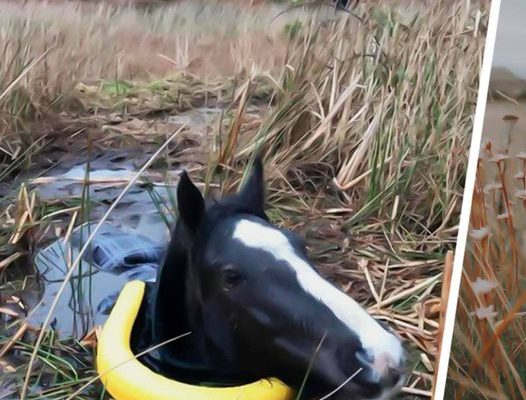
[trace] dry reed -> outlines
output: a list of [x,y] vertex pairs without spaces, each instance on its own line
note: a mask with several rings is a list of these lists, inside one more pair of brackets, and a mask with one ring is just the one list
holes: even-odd
[[513,115],[503,117],[502,126],[505,131],[503,143],[496,147],[491,139],[482,147],[478,164],[477,179],[473,197],[470,234],[464,264],[463,277],[459,302],[450,368],[450,383],[448,388],[451,398],[521,399],[526,398],[525,378],[526,374],[526,359],[524,318],[526,307],[525,253],[522,243],[526,220],[526,206],[525,153],[510,146],[512,138],[519,133],[510,126],[510,121],[517,121]]

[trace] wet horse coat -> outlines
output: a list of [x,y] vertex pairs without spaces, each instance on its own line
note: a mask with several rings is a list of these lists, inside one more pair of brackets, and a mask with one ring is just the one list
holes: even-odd
[[338,393],[346,398],[359,399],[386,399],[402,385],[405,356],[400,340],[376,321],[355,301],[319,275],[310,262],[303,239],[294,233],[271,225],[264,211],[264,194],[262,164],[256,160],[252,174],[245,186],[238,194],[205,204],[201,194],[184,172],[177,191],[180,218],[176,225],[155,285],[150,292],[135,334],[138,350],[187,332],[193,333],[184,339],[170,344],[143,359],[150,367],[167,376],[191,382],[210,382],[239,383],[271,376],[278,377],[290,386],[298,388],[308,372],[305,394],[309,396],[325,395],[355,375]]

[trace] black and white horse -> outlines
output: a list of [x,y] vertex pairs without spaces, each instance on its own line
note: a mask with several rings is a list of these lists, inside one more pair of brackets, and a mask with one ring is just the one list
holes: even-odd
[[180,218],[177,223],[163,264],[144,310],[141,325],[150,331],[134,333],[142,339],[141,348],[164,341],[188,331],[193,333],[142,360],[147,364],[167,376],[190,382],[215,380],[233,384],[271,376],[279,378],[292,387],[298,388],[307,374],[306,396],[319,396],[330,392],[356,374],[338,393],[345,399],[387,399],[397,392],[403,382],[405,358],[401,341],[377,322],[356,302],[317,273],[308,257],[303,239],[294,233],[271,225],[264,211],[264,184],[261,161],[256,161],[250,178],[238,194],[207,203],[186,173],[182,174],[177,193]]

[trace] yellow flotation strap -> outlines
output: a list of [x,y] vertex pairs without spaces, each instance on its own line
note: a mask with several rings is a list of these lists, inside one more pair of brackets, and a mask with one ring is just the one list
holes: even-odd
[[187,384],[170,379],[155,373],[135,359],[130,347],[130,339],[133,326],[141,305],[145,290],[145,282],[133,281],[127,283],[121,292],[113,309],[104,325],[98,340],[96,364],[97,370],[106,389],[115,400],[292,400],[294,396],[294,391],[279,380],[274,378],[264,379],[245,385],[230,387],[210,387]]

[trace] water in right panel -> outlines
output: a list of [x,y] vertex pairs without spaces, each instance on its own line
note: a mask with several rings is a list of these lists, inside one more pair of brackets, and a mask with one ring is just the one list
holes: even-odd
[[449,379],[446,388],[446,399],[526,399],[526,51],[526,2],[522,0],[502,0],[490,84],[489,96],[486,110],[472,206],[469,231],[449,369]]

